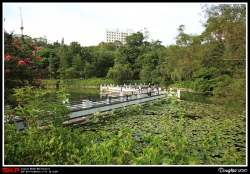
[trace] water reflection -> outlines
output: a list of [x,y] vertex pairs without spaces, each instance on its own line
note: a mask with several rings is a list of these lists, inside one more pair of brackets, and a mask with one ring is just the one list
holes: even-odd
[[[98,100],[104,96],[100,96],[100,90],[95,88],[86,88],[82,89],[76,88],[69,88],[68,90],[67,88],[65,92],[70,94],[69,99],[70,102],[79,101],[87,99],[94,101],[92,100]],[[47,99],[48,100],[56,100],[56,95],[57,89],[49,89],[50,93],[49,91],[45,96]]]
[[202,93],[188,92],[181,91],[180,99],[183,100],[188,101],[201,103],[210,104],[212,103],[209,99],[208,95]]

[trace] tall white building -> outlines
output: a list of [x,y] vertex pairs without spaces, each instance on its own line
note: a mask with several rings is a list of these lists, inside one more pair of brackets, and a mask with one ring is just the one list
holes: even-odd
[[134,33],[135,32],[131,29],[119,30],[118,28],[114,29],[108,28],[104,30],[104,42],[113,42],[117,40],[123,42],[121,43],[125,44],[125,37],[130,35]]

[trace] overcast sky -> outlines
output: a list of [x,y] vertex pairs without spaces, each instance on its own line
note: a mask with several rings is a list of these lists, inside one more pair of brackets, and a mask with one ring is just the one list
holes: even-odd
[[14,34],[20,34],[21,21],[20,10],[20,6],[23,22],[23,34],[30,36],[33,38],[46,36],[48,40],[55,42],[57,41],[61,43],[62,38],[64,38],[64,43],[69,44],[74,41],[79,43],[83,46],[95,46],[104,40],[104,30],[107,28],[132,29],[136,32],[147,28],[150,35],[148,41],[155,40],[160,40],[164,46],[175,44],[175,38],[178,34],[177,28],[181,25],[185,25],[186,30],[184,31],[188,34],[201,34],[204,30],[200,21],[200,20],[204,21],[204,12],[202,14],[201,3],[109,3],[104,3],[3,3],[3,18],[5,18],[3,25],[4,29],[8,32],[15,30]]

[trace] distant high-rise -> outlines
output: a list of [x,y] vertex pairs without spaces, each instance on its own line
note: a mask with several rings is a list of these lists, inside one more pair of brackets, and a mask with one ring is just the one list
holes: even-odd
[[125,37],[130,35],[134,33],[134,31],[132,29],[120,30],[118,28],[116,29],[112,29],[108,28],[104,30],[104,42],[113,42],[117,40],[120,41],[124,44],[125,44]]

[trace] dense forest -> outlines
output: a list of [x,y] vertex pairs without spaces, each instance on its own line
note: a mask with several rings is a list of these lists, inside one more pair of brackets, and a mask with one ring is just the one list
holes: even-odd
[[[196,35],[185,33],[185,26],[183,23],[177,28],[178,32],[175,45],[163,46],[161,40],[153,40],[149,41],[150,33],[146,28],[131,35],[126,37],[126,44],[122,45],[119,41],[107,43],[100,42],[97,46],[82,46],[77,42],[71,42],[69,46],[62,43],[56,42],[52,44],[48,44],[42,41],[38,42],[28,36],[25,36],[25,42],[35,42],[34,44],[42,48],[37,51],[37,56],[41,58],[39,65],[39,69],[48,69],[52,72],[50,78],[54,78],[63,80],[75,78],[84,79],[93,77],[113,79],[117,84],[121,84],[126,80],[140,80],[149,83],[167,86],[171,84],[179,84],[180,87],[190,88],[196,91],[203,92],[209,92],[217,97],[225,97],[246,99],[246,4],[221,4],[219,5],[203,5],[202,8],[206,21],[200,23],[205,29],[200,35]],[[9,37],[13,37],[11,33],[5,33],[5,43]]]

